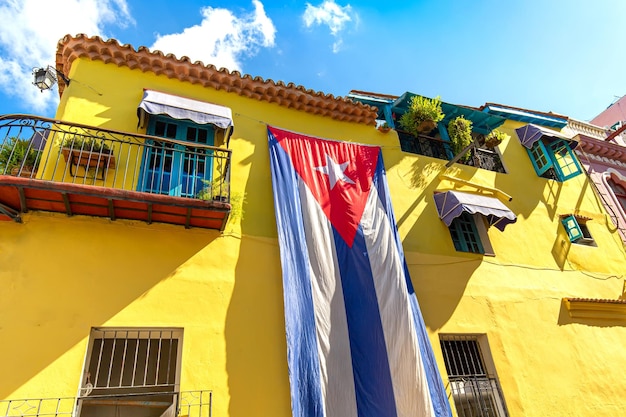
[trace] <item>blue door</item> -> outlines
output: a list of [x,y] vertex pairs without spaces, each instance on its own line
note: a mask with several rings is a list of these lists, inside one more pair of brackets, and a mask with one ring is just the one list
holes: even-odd
[[212,150],[191,146],[186,144],[195,144],[214,145],[214,131],[212,125],[199,125],[186,121],[177,120],[161,116],[150,118],[147,131],[149,135],[172,139],[173,141],[161,141],[153,140],[147,141],[143,159],[138,191],[161,194],[194,198],[206,185],[205,181],[211,181],[212,165]]

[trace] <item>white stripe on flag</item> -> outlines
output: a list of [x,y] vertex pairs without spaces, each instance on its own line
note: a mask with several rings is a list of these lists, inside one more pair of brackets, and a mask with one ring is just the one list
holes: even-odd
[[321,382],[327,417],[357,417],[356,398],[347,322],[345,311],[344,298],[334,244],[334,238],[331,224],[307,186],[299,179],[298,184],[302,207],[304,226],[313,280],[311,284],[317,333],[318,349],[320,360]]
[[363,230],[377,295],[389,361],[398,417],[409,416],[435,416],[423,363],[421,358],[405,280],[403,262],[398,253],[389,219],[379,197],[376,186],[372,186],[361,222]]

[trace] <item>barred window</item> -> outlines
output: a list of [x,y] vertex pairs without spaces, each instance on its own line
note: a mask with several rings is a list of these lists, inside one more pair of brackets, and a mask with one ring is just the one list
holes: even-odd
[[488,372],[477,335],[441,335],[440,340],[446,370],[448,375],[449,385],[456,408],[459,417],[504,417],[508,416],[503,396],[494,372]]

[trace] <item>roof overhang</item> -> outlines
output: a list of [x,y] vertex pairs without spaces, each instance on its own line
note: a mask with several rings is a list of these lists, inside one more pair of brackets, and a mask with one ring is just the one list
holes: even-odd
[[532,124],[528,124],[515,130],[522,145],[529,149],[531,149],[535,143],[544,137],[548,138],[550,141],[559,140],[564,140],[570,143],[571,148],[573,149],[578,145],[577,136],[572,137],[551,129]]
[[544,126],[562,128],[566,126],[568,122],[568,118],[563,116],[524,109],[490,103],[488,103],[483,106],[482,111],[487,113],[501,116],[507,119],[540,125]]
[[466,212],[470,214],[480,214],[486,217],[490,226],[494,226],[502,231],[509,224],[516,222],[517,218],[515,214],[499,200],[497,198],[474,194],[455,191],[441,192],[435,193],[434,198],[439,217],[443,220],[446,226],[450,226],[453,220]]

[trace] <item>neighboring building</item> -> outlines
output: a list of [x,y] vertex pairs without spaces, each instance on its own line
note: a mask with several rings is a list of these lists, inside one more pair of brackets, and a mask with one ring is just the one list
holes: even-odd
[[[392,96],[354,91],[344,99],[292,85],[245,76],[156,52],[80,35],[59,41],[56,68],[71,80],[59,85],[61,100],[54,120],[12,116],[0,117],[0,220],[0,280],[3,290],[0,324],[1,355],[0,416],[38,416],[291,416],[280,258],[268,158],[268,125],[310,136],[382,146],[389,190],[409,271],[453,410],[459,416],[612,416],[626,414],[623,342],[626,338],[626,301],[622,300],[626,267],[626,254],[617,231],[574,154],[578,139],[568,131],[568,117],[489,103],[480,109],[444,103],[445,120],[434,130],[417,138],[399,130],[395,122],[405,111],[414,93]],[[453,163],[445,125],[458,114],[473,122],[475,145],[461,163]],[[487,149],[484,138],[494,128],[510,135],[496,149]],[[377,118],[396,128],[385,134],[376,129]]]
[[595,187],[598,197],[604,205],[614,227],[618,230],[622,240],[626,246],[626,147],[620,133],[624,131],[623,127],[611,131],[591,124],[570,119],[567,128],[574,134],[578,135],[580,146],[575,150],[578,156]]
[[592,125],[614,130],[625,124],[626,120],[626,96],[623,96],[609,106],[590,121]]

